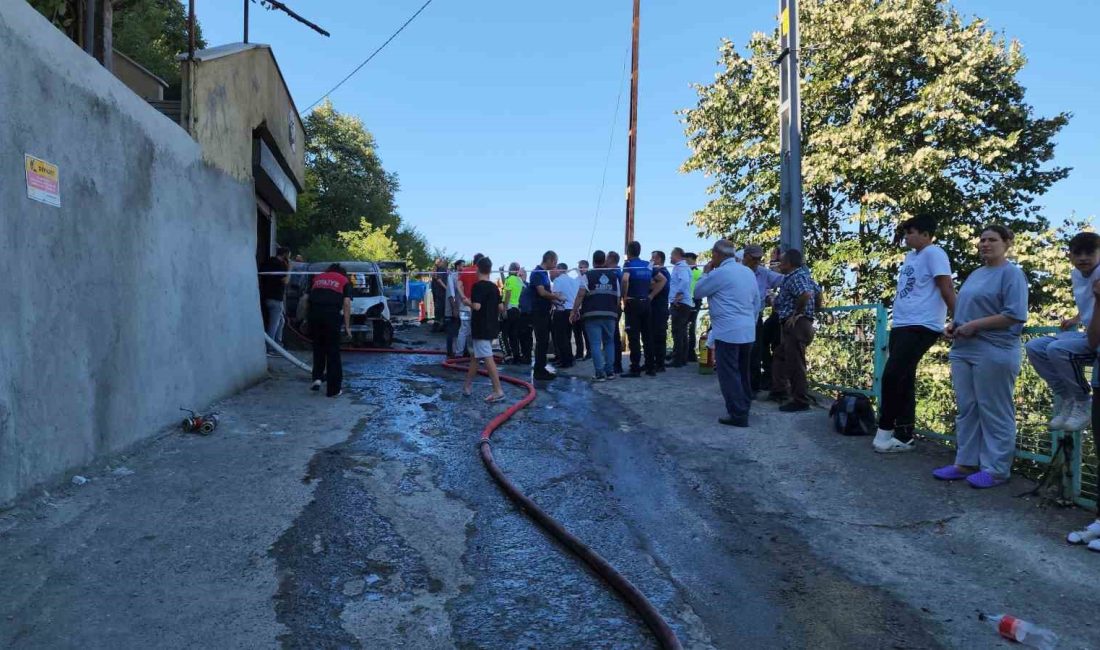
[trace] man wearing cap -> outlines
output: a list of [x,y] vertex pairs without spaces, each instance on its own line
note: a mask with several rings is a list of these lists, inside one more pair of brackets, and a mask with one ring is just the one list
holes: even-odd
[[762,264],[764,252],[762,246],[751,244],[744,248],[742,263],[754,273],[758,290],[761,300],[756,321],[756,340],[753,347],[750,364],[750,372],[751,384],[754,395],[765,387],[764,377],[765,373],[764,368],[771,365],[771,352],[765,355],[764,328],[763,311],[769,297],[786,277]]

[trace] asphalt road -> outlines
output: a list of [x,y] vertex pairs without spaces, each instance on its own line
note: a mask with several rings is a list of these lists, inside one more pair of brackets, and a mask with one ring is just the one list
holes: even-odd
[[[347,356],[348,394],[333,401],[307,391],[307,381],[277,361],[272,379],[221,404],[224,424],[209,438],[167,432],[150,444],[88,470],[89,484],[59,486],[0,514],[0,647],[35,648],[225,647],[358,648],[654,648],[648,629],[592,573],[539,530],[503,496],[481,465],[476,446],[479,430],[502,406],[481,403],[488,381],[480,378],[473,399],[461,396],[459,375],[426,356]],[[811,421],[761,411],[752,430],[735,432],[713,424],[713,383],[679,370],[648,379],[593,385],[580,365],[573,374],[541,386],[537,399],[493,436],[498,464],[524,491],[631,579],[667,617],[685,646],[695,648],[927,648],[998,644],[949,594],[937,595],[933,584],[945,570],[966,578],[961,564],[929,567],[929,581],[919,579],[923,566],[875,561],[873,571],[852,563],[885,537],[969,546],[950,534],[963,516],[863,509],[845,481],[866,471],[844,472],[831,451],[804,431]],[[1087,579],[1062,581],[1061,594],[1041,590],[1035,599],[1052,607],[1063,597],[1088,600]],[[989,584],[1012,596],[1007,580]]]

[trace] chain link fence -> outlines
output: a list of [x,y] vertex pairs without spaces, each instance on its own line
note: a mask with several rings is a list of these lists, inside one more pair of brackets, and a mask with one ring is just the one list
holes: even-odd
[[[1054,462],[1063,498],[1089,508],[1096,505],[1096,450],[1091,436],[1075,432],[1050,431],[1046,426],[1053,406],[1051,392],[1027,361],[1021,344],[1022,363],[1015,394],[1018,433],[1015,471],[1034,478],[1043,477]],[[888,312],[881,304],[825,308],[817,320],[815,340],[807,350],[809,379],[815,388],[827,392],[850,391],[868,395],[876,404],[881,394],[881,380],[888,349]],[[956,402],[951,380],[947,341],[939,341],[923,359],[917,375],[917,428],[920,435],[954,446]],[[1055,327],[1026,327],[1022,343],[1040,336],[1053,335],[1060,330]]]

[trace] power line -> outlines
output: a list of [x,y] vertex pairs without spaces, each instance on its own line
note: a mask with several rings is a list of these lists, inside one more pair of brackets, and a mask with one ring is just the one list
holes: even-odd
[[361,63],[338,83],[318,99],[307,107],[303,113],[307,112],[334,92],[346,82],[373,59],[428,7],[434,0],[427,0],[414,14],[381,45],[376,49]]
[[602,197],[605,190],[607,173],[614,142],[619,111],[620,111],[623,88],[627,67],[628,57],[631,50],[627,50],[623,60],[622,75],[620,80],[618,96],[610,133],[609,142],[597,203],[593,226],[588,249],[588,255],[590,258],[592,251],[592,246],[597,227],[602,201]]

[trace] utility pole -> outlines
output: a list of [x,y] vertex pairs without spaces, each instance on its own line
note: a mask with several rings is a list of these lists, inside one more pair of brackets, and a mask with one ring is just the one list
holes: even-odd
[[803,238],[800,95],[799,51],[800,41],[799,36],[797,0],[780,0],[780,104],[779,109],[781,158],[780,195],[780,245],[782,250],[795,249],[803,251]]
[[636,190],[635,184],[636,180],[637,119],[638,107],[639,57],[640,7],[640,0],[633,1],[632,52],[632,66],[631,89],[630,118],[628,154],[626,221],[624,251],[628,243],[634,239],[634,225]]
[[249,7],[251,0],[244,0],[243,15],[243,42],[247,44],[249,41],[249,13],[250,9]]

